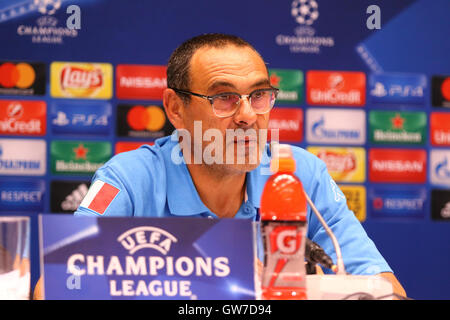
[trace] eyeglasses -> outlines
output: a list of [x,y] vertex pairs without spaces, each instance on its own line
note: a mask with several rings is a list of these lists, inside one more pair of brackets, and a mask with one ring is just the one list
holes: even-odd
[[227,92],[209,96],[199,94],[184,90],[174,88],[170,88],[178,93],[196,96],[205,99],[209,100],[212,106],[214,114],[218,117],[230,117],[236,112],[240,104],[241,99],[246,98],[256,114],[264,114],[270,111],[274,104],[279,91],[279,89],[271,87],[271,88],[257,89],[247,95],[242,95],[232,92]]

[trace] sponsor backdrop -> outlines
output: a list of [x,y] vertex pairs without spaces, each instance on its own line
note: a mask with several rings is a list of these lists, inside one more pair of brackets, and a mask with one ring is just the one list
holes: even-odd
[[[86,193],[93,172],[113,155],[147,144],[174,131],[162,108],[162,93],[166,85],[165,73],[167,61],[173,49],[188,37],[207,32],[225,32],[239,35],[251,42],[267,61],[272,85],[281,88],[269,127],[280,129],[280,140],[300,146],[320,157],[344,192],[350,206],[393,268],[412,298],[450,298],[450,277],[443,275],[450,267],[450,109],[450,39],[449,0],[351,1],[316,0],[246,1],[229,0],[225,3],[202,1],[177,3],[107,0],[18,0],[0,2],[0,38],[3,43],[0,58],[0,214],[29,214],[37,225],[36,213],[71,213]],[[367,8],[375,3],[380,9],[380,29],[372,29]],[[33,282],[38,278],[37,247],[37,231],[34,227],[32,248]],[[80,10],[66,10],[74,3]]]

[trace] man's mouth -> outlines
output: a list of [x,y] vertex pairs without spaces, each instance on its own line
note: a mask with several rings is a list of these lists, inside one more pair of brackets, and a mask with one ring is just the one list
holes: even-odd
[[236,144],[241,144],[245,143],[246,145],[251,143],[255,143],[257,140],[257,138],[253,136],[245,136],[241,137],[235,137],[234,142]]

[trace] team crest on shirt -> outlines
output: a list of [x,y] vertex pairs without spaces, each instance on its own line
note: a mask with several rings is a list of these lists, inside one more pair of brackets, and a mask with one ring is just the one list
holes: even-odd
[[111,203],[115,198],[120,191],[119,189],[101,180],[96,180],[91,186],[88,192],[81,203],[80,206],[91,210],[101,215],[105,213],[106,210]]

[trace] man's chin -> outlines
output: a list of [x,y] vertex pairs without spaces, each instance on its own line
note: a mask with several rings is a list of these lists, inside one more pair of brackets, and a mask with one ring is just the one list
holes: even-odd
[[243,164],[227,164],[215,165],[216,169],[218,169],[224,172],[232,173],[233,174],[246,173],[254,170],[260,165],[258,164],[253,164],[245,163]]

